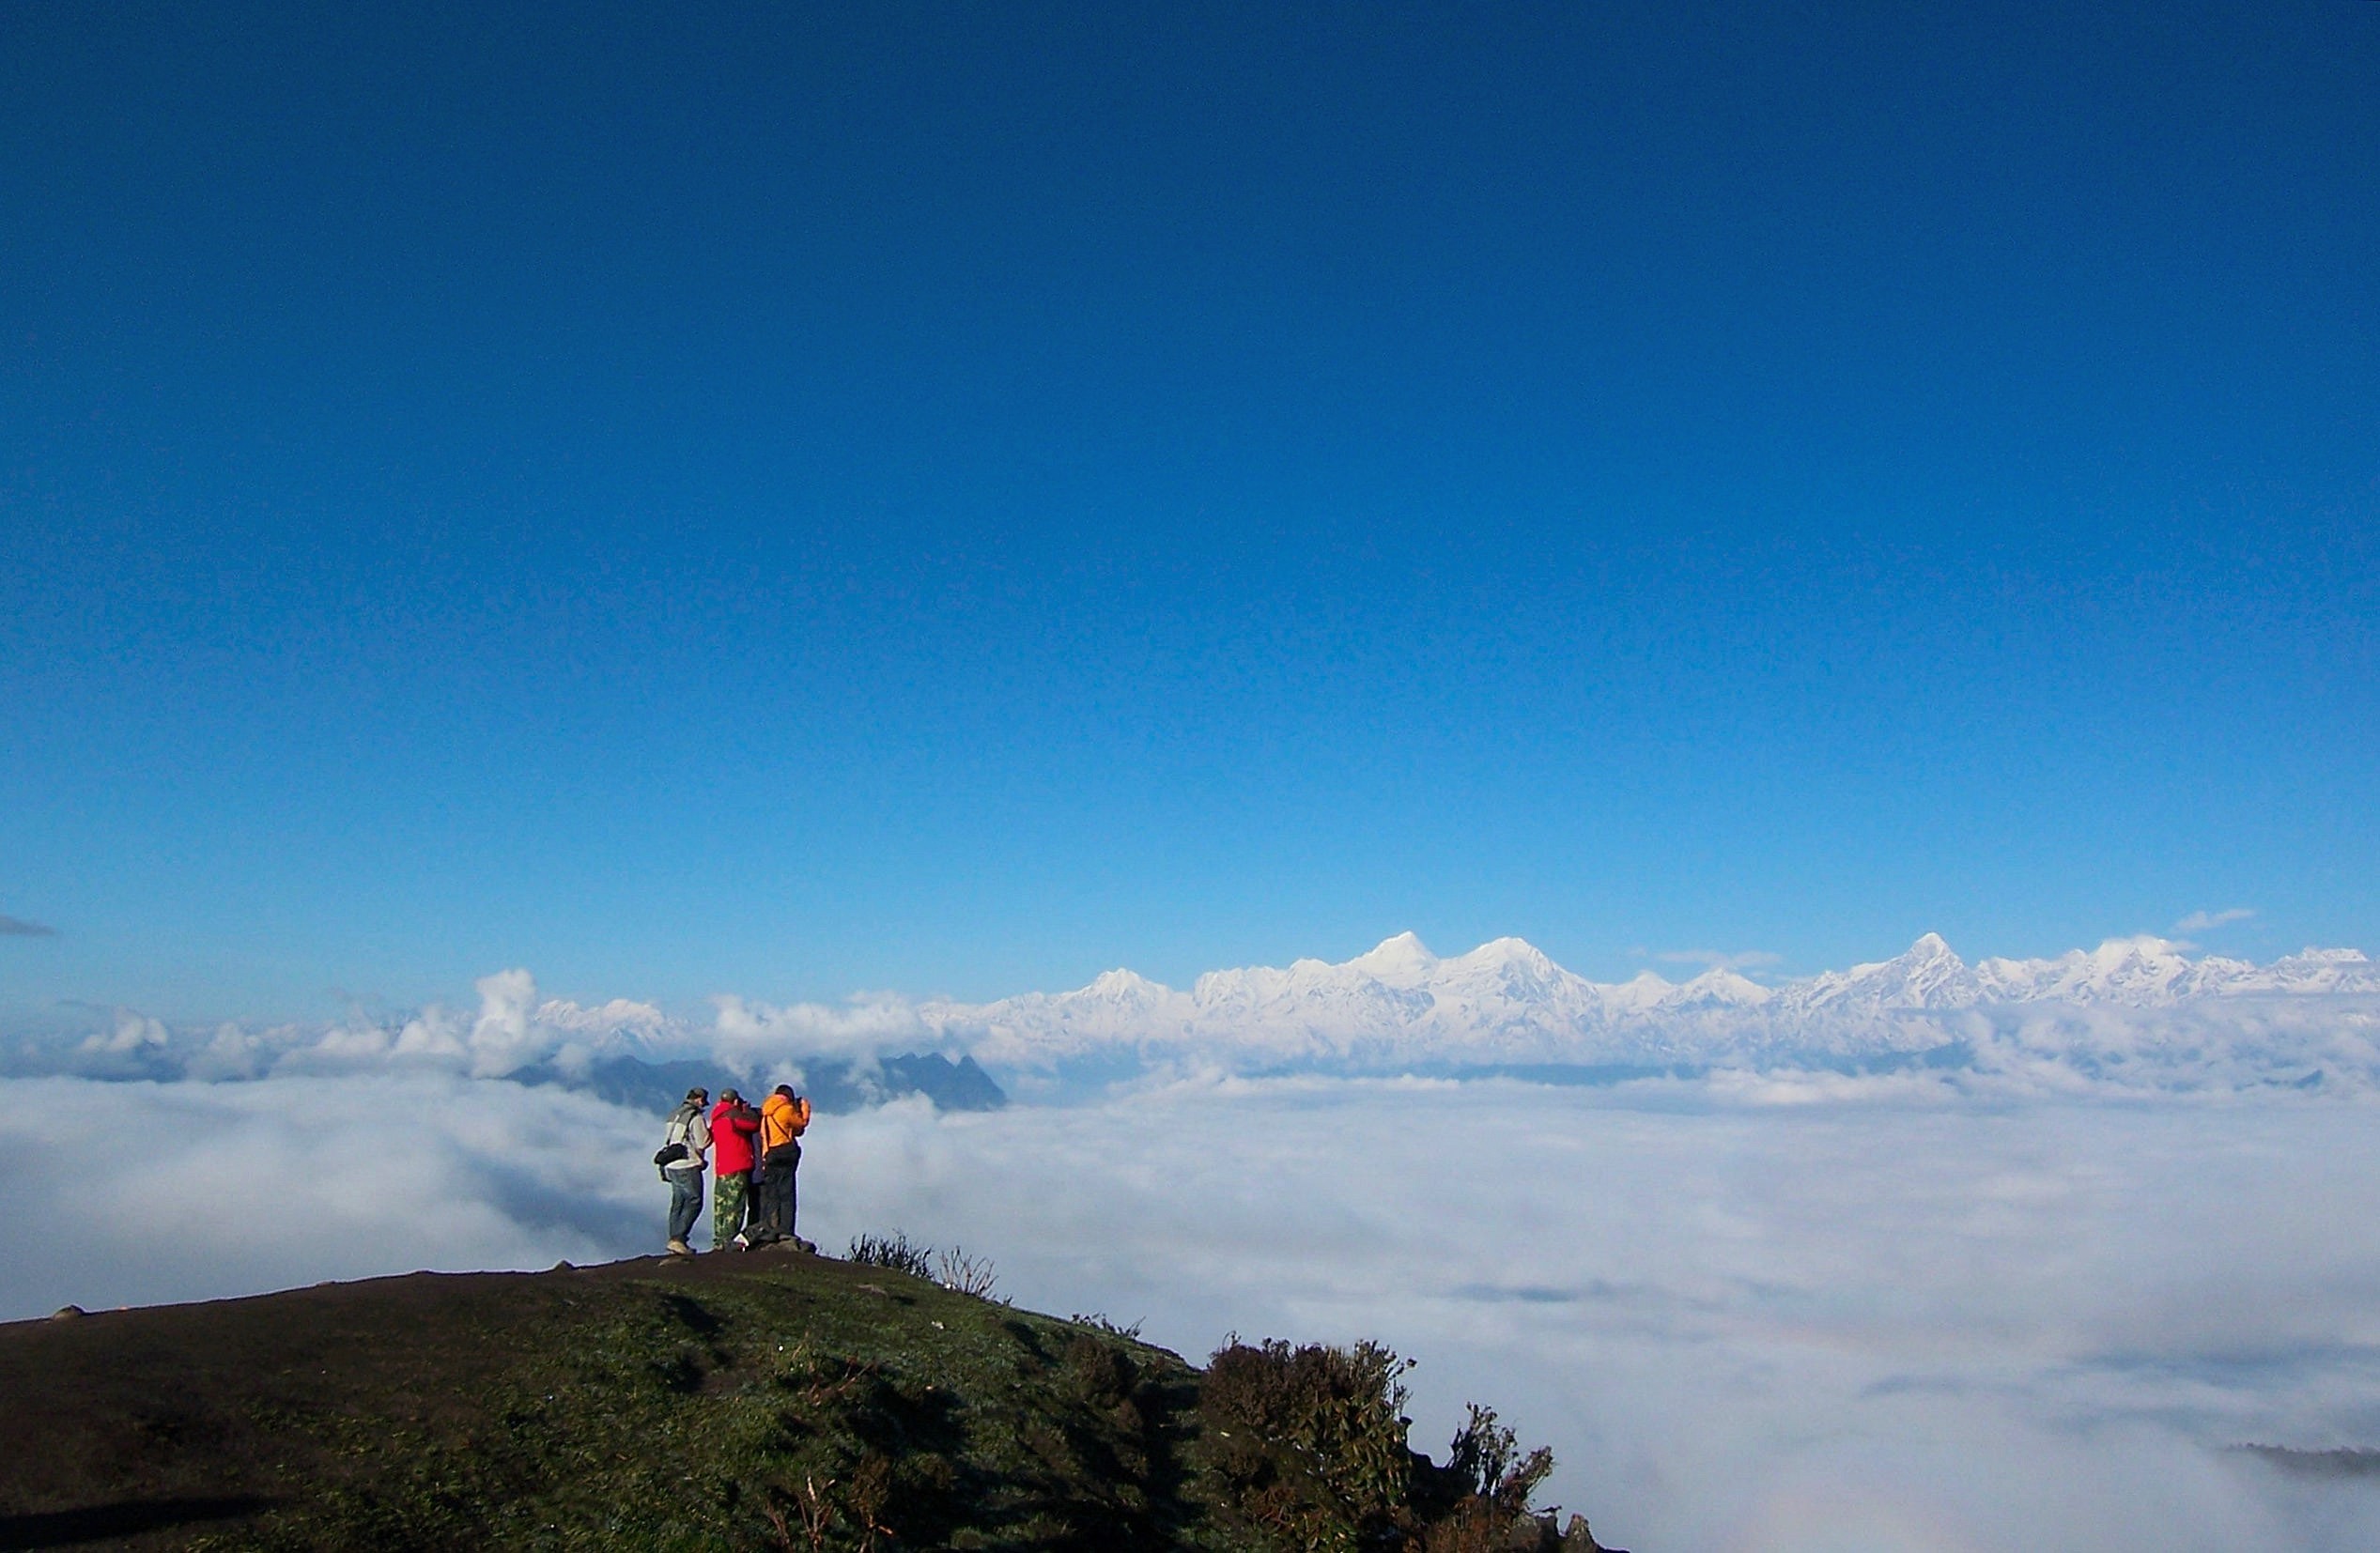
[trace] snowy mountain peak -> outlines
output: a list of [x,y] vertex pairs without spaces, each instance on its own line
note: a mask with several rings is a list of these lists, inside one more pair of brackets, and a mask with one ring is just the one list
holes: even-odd
[[2288,993],[2380,992],[2380,968],[2359,949],[2307,947],[2296,954],[2285,957],[2260,970],[2246,966],[2246,974],[2235,977],[2237,990]]
[[1770,1001],[1776,993],[1726,967],[1714,967],[1665,994],[1662,1006],[1678,1008],[1699,1006],[1728,1007],[1756,1007]]
[[2103,963],[2125,963],[2140,959],[2179,958],[2185,946],[2151,933],[2105,940],[2092,954],[2094,961]]
[[1505,969],[1513,968],[1542,978],[1564,972],[1542,951],[1522,938],[1508,936],[1491,941],[1452,960],[1440,961],[1442,965]]
[[1977,978],[1940,935],[1929,930],[1893,960],[1855,965],[1847,971],[1827,973],[1788,985],[1782,992],[1781,1005],[1798,1011],[1872,1016],[1887,1011],[1954,1008],[1972,1005],[1984,991]]
[[2314,948],[2264,964],[2187,953],[2179,943],[2152,936],[2118,938],[2046,960],[1985,960],[1970,968],[1937,932],[1923,933],[1899,956],[1766,987],[1722,966],[1677,986],[1648,970],[1616,986],[1584,980],[1519,937],[1501,938],[1444,960],[1408,931],[1340,964],[1315,959],[1206,973],[1184,993],[1120,969],[1074,992],[1030,993],[985,1006],[941,1005],[920,1012],[993,1063],[1029,1069],[1108,1050],[1181,1051],[1256,1064],[1550,1061],[1589,1064],[1755,1063],[1911,1053],[1973,1038],[1980,1028],[2057,1031],[2057,1015],[2037,1027],[2019,1009],[2046,1004],[2151,1012],[2255,998],[2263,1020],[2283,1000],[2329,999],[2327,1030],[2380,1030],[2380,966],[2357,950]]
[[2212,958],[2193,963],[2175,943],[2152,935],[2108,939],[2092,951],[2073,950],[2053,959],[1988,961],[1978,969],[1978,979],[1990,996],[2004,1001],[2057,1000],[2079,1003],[2110,1002],[2140,1006],[2163,1005],[2192,994],[2226,991],[2239,980],[2241,971],[2253,971],[2242,962]]
[[1371,950],[1345,962],[1345,967],[1382,978],[1425,973],[1438,964],[1438,960],[1414,932],[1407,930],[1384,940]]
[[1082,992],[1105,1001],[1126,1003],[1147,1003],[1168,995],[1170,990],[1126,968],[1118,968],[1099,974]]
[[1600,1002],[1610,1014],[1623,1018],[1641,1015],[1666,1005],[1678,988],[1650,969],[1640,972],[1626,983],[1594,988]]

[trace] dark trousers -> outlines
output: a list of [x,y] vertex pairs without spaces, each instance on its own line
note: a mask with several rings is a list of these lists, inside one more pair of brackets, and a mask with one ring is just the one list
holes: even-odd
[[755,1218],[785,1237],[794,1236],[796,1208],[796,1175],[800,1155],[799,1144],[789,1144],[770,1152],[764,1161],[758,1183],[759,1199]]

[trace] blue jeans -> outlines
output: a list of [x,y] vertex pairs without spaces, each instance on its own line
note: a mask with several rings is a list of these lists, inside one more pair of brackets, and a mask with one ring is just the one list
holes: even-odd
[[703,1170],[697,1168],[688,1169],[670,1169],[666,1173],[672,1192],[669,1215],[669,1239],[683,1242],[699,1218],[703,1201]]

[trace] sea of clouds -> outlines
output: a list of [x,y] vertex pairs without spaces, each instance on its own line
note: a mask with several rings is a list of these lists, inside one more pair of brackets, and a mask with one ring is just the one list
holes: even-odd
[[[943,1115],[920,1099],[820,1120],[803,1171],[803,1230],[828,1246],[887,1227],[989,1255],[1020,1304],[1145,1322],[1149,1338],[1199,1358],[1228,1335],[1385,1341],[1412,1356],[1417,1440],[1440,1445],[1467,1400],[1486,1401],[1561,1459],[1550,1496],[1589,1514],[1604,1541],[1648,1549],[2345,1549],[2380,1545],[2380,1492],[2369,1481],[2297,1478],[2227,1448],[2247,1441],[2320,1448],[2380,1444],[2380,1105],[2360,1092],[1982,1094],[1952,1074],[1740,1073],[1580,1088],[1479,1080],[1152,1075],[1077,1103]],[[415,1269],[533,1268],[651,1252],[666,1196],[649,1164],[657,1120],[566,1089],[471,1077],[474,1019],[448,1023],[465,1056],[425,1066],[390,1048],[377,1066],[214,1084],[37,1076],[0,1080],[0,1145],[11,1212],[0,1219],[0,1317],[241,1293]]]

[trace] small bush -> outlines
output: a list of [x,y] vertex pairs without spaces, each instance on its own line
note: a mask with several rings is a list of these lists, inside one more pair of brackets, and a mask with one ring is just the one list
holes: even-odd
[[912,1243],[904,1233],[896,1229],[886,1236],[863,1235],[853,1238],[848,1249],[847,1260],[857,1265],[879,1267],[932,1281],[935,1273],[933,1250],[929,1246]]
[[1289,1553],[1351,1553],[1373,1548],[1431,1553],[1501,1553],[1508,1547],[1540,1545],[1550,1524],[1531,1514],[1528,1500],[1554,1463],[1542,1448],[1522,1457],[1516,1438],[1490,1409],[1474,1405],[1442,1468],[1409,1448],[1403,1376],[1413,1363],[1369,1342],[1347,1348],[1271,1341],[1253,1347],[1234,1340],[1212,1356],[1200,1394],[1206,1453],[1229,1515],[1261,1545]]
[[1110,1320],[1104,1313],[1075,1313],[1069,1318],[1075,1324],[1089,1327],[1111,1336],[1132,1342],[1139,1342],[1145,1323],[1137,1319],[1127,1327]]
[[955,1245],[941,1253],[938,1264],[939,1281],[945,1287],[960,1293],[986,1299],[992,1298],[997,1283],[997,1275],[990,1259],[966,1253],[964,1248]]
[[1440,1502],[1452,1501],[1431,1527],[1425,1544],[1428,1553],[1498,1553],[1513,1545],[1513,1531],[1522,1520],[1533,1519],[1530,1499],[1554,1464],[1551,1452],[1542,1447],[1522,1456],[1514,1432],[1499,1422],[1493,1408],[1469,1404],[1466,1420],[1450,1441],[1446,1467],[1428,1468],[1438,1478]]
[[1493,1409],[1475,1403],[1468,1405],[1466,1421],[1458,1430],[1450,1443],[1446,1469],[1466,1494],[1491,1495],[1505,1479],[1517,1459],[1517,1438],[1513,1431],[1501,1425]]
[[1212,1356],[1202,1392],[1202,1412],[1211,1433],[1213,1458],[1232,1508],[1275,1545],[1307,1553],[1397,1543],[1413,1469],[1402,1411],[1408,1393],[1399,1377],[1412,1366],[1384,1346],[1368,1342],[1348,1349],[1316,1345],[1297,1347],[1275,1339],[1256,1347],[1233,1342]]
[[1109,1408],[1132,1396],[1138,1374],[1128,1356],[1116,1346],[1088,1333],[1077,1334],[1067,1346],[1059,1370],[1062,1386],[1072,1396]]

